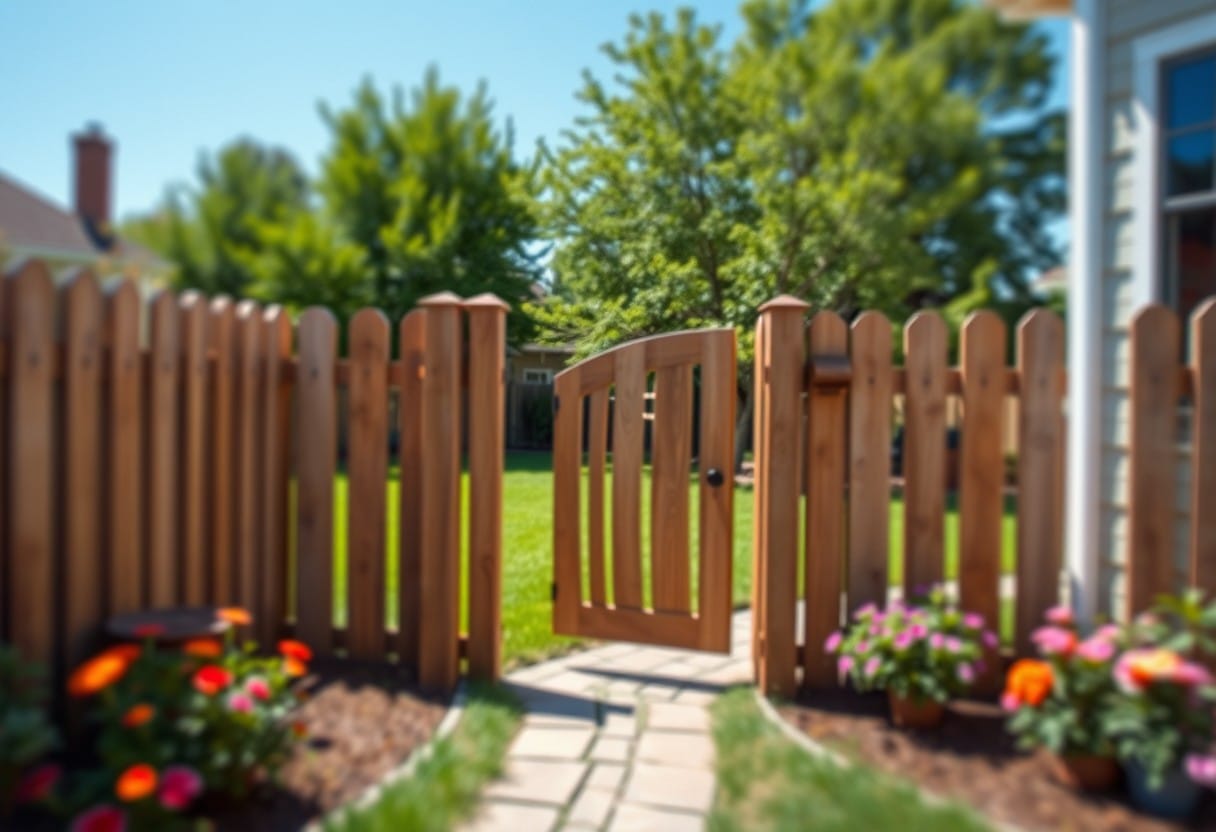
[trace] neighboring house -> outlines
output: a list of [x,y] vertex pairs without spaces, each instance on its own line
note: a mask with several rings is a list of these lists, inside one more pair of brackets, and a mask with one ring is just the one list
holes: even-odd
[[103,276],[119,273],[140,279],[145,285],[155,284],[167,276],[171,265],[140,245],[117,238],[111,223],[113,145],[97,125],[90,125],[85,131],[73,137],[74,162],[73,173],[75,204],[71,210],[60,207],[4,172],[0,172],[0,259],[14,262],[33,257],[42,258],[56,272],[83,266],[93,267]]
[[[987,0],[1010,16],[1068,14],[1073,22],[1069,166],[1071,248],[1068,269],[1069,443],[1066,547],[1072,588],[1098,588],[1074,596],[1084,615],[1121,610],[1125,589],[1123,564],[1127,543],[1129,322],[1136,309],[1149,302],[1161,302],[1188,316],[1202,299],[1216,293],[1216,2],[1212,0]],[[1179,508],[1180,541],[1186,541],[1187,510]],[[1188,449],[1179,447],[1180,462]]]
[[526,344],[518,348],[509,348],[507,356],[506,419],[506,445],[518,449],[549,449],[552,445],[552,408],[554,376],[568,365],[574,354],[573,347]]

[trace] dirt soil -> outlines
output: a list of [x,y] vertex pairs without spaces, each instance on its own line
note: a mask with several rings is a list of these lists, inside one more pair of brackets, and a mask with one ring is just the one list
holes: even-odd
[[1195,819],[1189,825],[1166,822],[1140,815],[1128,805],[1121,789],[1104,796],[1083,796],[1055,782],[1047,754],[1030,754],[1017,751],[1012,738],[1004,729],[1004,715],[996,704],[970,701],[952,704],[941,727],[920,733],[897,730],[888,721],[885,695],[859,695],[847,690],[804,694],[800,701],[778,708],[785,720],[811,738],[863,764],[912,781],[933,794],[971,805],[988,818],[1026,830],[1085,830],[1163,832],[1187,829],[1216,830],[1216,800],[1208,793]]
[[446,711],[446,699],[420,696],[410,672],[396,666],[379,663],[330,662],[319,660],[311,665],[314,681],[309,699],[296,711],[296,718],[304,724],[308,737],[281,772],[279,787],[263,787],[252,801],[229,807],[213,807],[206,812],[220,832],[283,832],[300,829],[316,817],[354,799],[405,760],[413,750],[428,741]]

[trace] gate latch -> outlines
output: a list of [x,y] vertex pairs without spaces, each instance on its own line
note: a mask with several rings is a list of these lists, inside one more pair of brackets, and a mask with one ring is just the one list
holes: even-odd
[[724,481],[724,477],[722,471],[716,468],[710,468],[706,473],[706,482],[712,487],[718,487],[722,485]]

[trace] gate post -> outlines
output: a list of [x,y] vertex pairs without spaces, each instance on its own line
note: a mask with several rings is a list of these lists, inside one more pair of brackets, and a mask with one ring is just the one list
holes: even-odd
[[801,397],[805,368],[805,342],[804,317],[810,305],[789,295],[782,295],[761,306],[756,336],[755,359],[756,408],[755,429],[755,534],[753,544],[753,652],[757,683],[764,694],[788,697],[795,693],[797,576],[799,476],[799,435],[802,426]]

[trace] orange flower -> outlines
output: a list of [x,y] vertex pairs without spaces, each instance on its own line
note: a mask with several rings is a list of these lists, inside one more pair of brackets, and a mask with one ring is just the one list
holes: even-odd
[[1002,701],[1008,709],[1023,704],[1035,707],[1039,706],[1051,692],[1054,681],[1051,665],[1043,660],[1023,659],[1014,663],[1007,676],[1006,687]]
[[224,668],[217,665],[208,665],[199,669],[193,676],[193,685],[197,690],[206,695],[211,696],[216,694],[230,685],[232,681],[232,674]]
[[312,660],[313,656],[311,649],[305,643],[292,639],[286,639],[279,641],[278,645],[280,653],[285,657],[297,659],[301,662],[307,662]]
[[138,644],[125,643],[112,646],[103,651],[100,655],[107,655],[116,657],[128,663],[134,662],[141,655],[142,649]]
[[235,626],[246,626],[252,624],[252,616],[246,609],[239,607],[226,607],[218,609],[216,614],[219,619]]
[[112,648],[88,660],[74,671],[68,679],[68,691],[71,696],[79,698],[91,696],[109,687],[121,679],[126,673],[134,658],[128,658],[117,648]]
[[210,638],[195,638],[187,641],[183,644],[181,649],[184,654],[200,658],[214,658],[220,656],[224,649],[218,640]]
[[286,675],[293,678],[302,676],[306,674],[308,669],[306,664],[295,657],[287,656],[283,662],[283,670]]
[[145,764],[138,764],[128,767],[119,777],[115,786],[115,794],[121,801],[132,802],[140,800],[154,793],[158,783],[158,776],[156,771],[152,766]]
[[151,720],[154,716],[156,711],[154,707],[147,703],[138,703],[126,711],[121,720],[123,726],[130,729],[138,728]]

